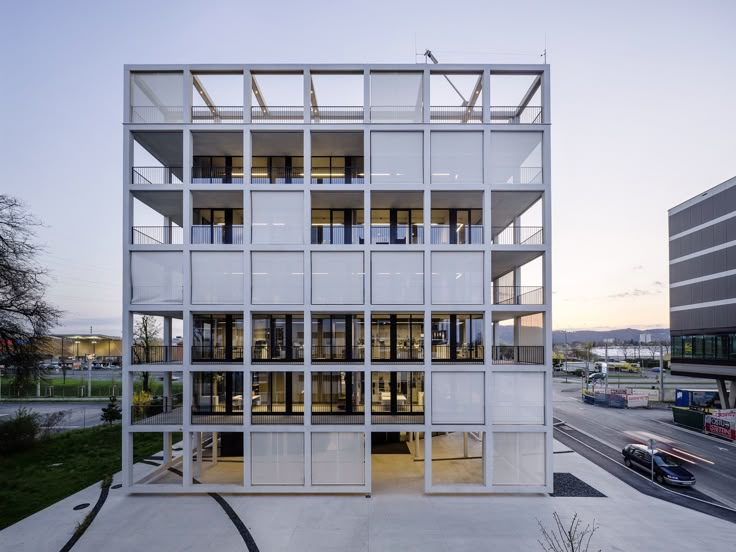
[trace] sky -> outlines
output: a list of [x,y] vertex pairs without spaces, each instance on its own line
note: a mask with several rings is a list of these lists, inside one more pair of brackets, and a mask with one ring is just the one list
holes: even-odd
[[551,66],[553,313],[553,329],[651,328],[668,326],[668,209],[736,175],[734,148],[736,71],[736,1],[490,1],[339,1],[281,2],[128,0],[124,2],[27,0],[3,3],[0,32],[0,192],[19,197],[44,224],[37,236],[47,249],[42,261],[52,273],[48,298],[65,311],[62,331],[121,333],[123,64],[159,63],[423,63],[415,54],[430,48],[442,63],[538,63],[545,48]]

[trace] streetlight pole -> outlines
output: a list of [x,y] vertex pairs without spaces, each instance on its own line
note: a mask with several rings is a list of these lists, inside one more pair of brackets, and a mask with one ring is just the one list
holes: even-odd
[[92,342],[93,348],[93,352],[91,356],[88,356],[88,397],[91,397],[92,393],[92,359],[96,357],[96,342],[94,339]]

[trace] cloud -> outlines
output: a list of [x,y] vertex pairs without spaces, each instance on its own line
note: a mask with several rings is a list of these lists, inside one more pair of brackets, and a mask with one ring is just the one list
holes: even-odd
[[660,294],[663,292],[660,290],[646,290],[635,288],[634,289],[627,291],[619,293],[608,295],[609,298],[619,299],[620,298],[626,298],[648,296]]
[[632,270],[643,270],[643,265],[636,265],[632,267]]
[[651,284],[655,287],[660,287],[660,288],[665,286],[665,284],[663,282],[659,281],[655,281]]

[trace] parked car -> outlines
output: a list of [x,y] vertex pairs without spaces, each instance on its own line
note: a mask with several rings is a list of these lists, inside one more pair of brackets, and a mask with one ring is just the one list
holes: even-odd
[[[694,476],[686,469],[681,464],[676,458],[663,451],[654,448],[654,478],[660,484],[667,484],[679,486],[690,486],[694,485],[696,481]],[[628,467],[638,469],[648,474],[651,474],[652,459],[650,451],[645,445],[637,444],[629,444],[621,450],[624,457],[624,464]]]
[[601,383],[605,379],[606,375],[605,373],[599,373],[596,373],[589,375],[588,379],[588,383],[597,384],[597,383]]

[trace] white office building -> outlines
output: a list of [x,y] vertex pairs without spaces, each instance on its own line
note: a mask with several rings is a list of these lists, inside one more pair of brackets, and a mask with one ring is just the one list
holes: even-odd
[[[417,65],[149,65],[125,67],[123,174],[124,238],[123,350],[124,384],[123,465],[128,492],[373,493],[388,470],[398,480],[419,475],[419,493],[536,493],[552,491],[550,106],[548,65],[421,64]],[[162,457],[138,464],[152,438],[161,441]]]

